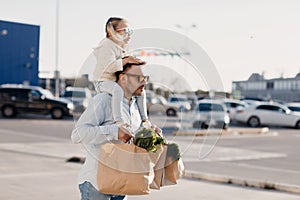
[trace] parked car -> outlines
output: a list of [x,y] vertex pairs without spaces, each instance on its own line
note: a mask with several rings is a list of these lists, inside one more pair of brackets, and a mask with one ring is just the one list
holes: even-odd
[[180,108],[170,104],[169,103],[163,96],[156,95],[152,96],[148,95],[150,96],[147,96],[147,109],[148,113],[155,113],[159,112],[162,113],[166,113],[167,116],[177,116],[177,111]]
[[288,103],[284,104],[293,112],[298,113],[300,114],[300,103],[299,102],[297,103]]
[[0,108],[3,116],[9,118],[16,116],[18,114],[23,114],[27,113],[36,114],[51,115],[53,119],[60,119],[64,117],[62,116],[67,116],[72,115],[74,108],[73,102],[59,98],[55,98],[49,90],[46,90],[40,87],[33,86],[11,85],[2,85],[0,88]]
[[91,91],[87,88],[75,87],[67,87],[62,97],[67,99],[73,102],[74,106],[75,106],[74,111],[74,112],[78,112],[81,113],[87,108],[88,104],[88,103],[92,97],[93,96]]
[[192,123],[193,128],[207,128],[214,127],[218,128],[227,129],[229,125],[230,121],[230,119],[228,111],[225,105],[225,104],[220,101],[216,100],[206,99],[208,100],[202,100],[198,101],[198,103],[195,109],[195,118],[196,120]]
[[260,104],[251,106],[243,110],[240,110],[236,115],[236,119],[241,122],[243,123],[247,123],[249,127],[257,127],[261,125],[266,125],[285,126],[294,127],[300,129],[300,115],[293,112],[287,107],[281,104],[275,103],[269,103],[265,102]]
[[222,102],[226,105],[227,109],[229,112],[230,120],[232,121],[236,120],[236,114],[239,110],[244,109],[249,106],[249,104],[243,101],[238,100],[234,99],[223,99]]
[[191,104],[189,102],[188,98],[186,96],[182,95],[172,95],[170,96],[169,96],[168,100],[169,104],[179,108],[180,111],[187,111],[191,110]]

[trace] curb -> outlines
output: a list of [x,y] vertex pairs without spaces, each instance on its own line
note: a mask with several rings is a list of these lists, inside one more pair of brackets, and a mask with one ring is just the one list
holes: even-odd
[[267,181],[253,180],[249,179],[247,180],[239,177],[235,177],[225,176],[213,174],[205,173],[201,173],[193,171],[186,171],[184,176],[182,177],[197,180],[202,180],[212,182],[222,183],[231,184],[239,186],[249,187],[263,189],[270,190],[274,190],[291,193],[298,194],[299,196],[300,192],[300,186],[278,183],[271,182]]
[[[291,193],[300,195],[300,186],[279,183],[275,183],[267,181],[254,180],[248,179],[247,180],[239,177],[232,177],[228,176],[220,175],[205,173],[201,173],[193,171],[186,171],[182,178],[187,178],[195,180],[200,180],[219,183],[230,184],[240,186],[249,187],[268,190],[274,190]],[[84,164],[85,158],[83,157],[78,157],[74,156],[66,160],[66,162],[71,162]]]
[[193,129],[187,130],[173,131],[173,135],[176,136],[198,136],[211,135],[230,134],[264,134],[269,132],[269,128],[268,127],[265,127],[261,128],[233,128],[232,130],[232,128],[224,130],[222,129],[209,129],[203,130]]

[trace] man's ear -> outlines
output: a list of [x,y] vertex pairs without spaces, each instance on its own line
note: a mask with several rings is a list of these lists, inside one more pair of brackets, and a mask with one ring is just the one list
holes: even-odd
[[119,76],[119,80],[122,82],[126,82],[127,80],[127,76],[124,75],[126,74],[120,74]]

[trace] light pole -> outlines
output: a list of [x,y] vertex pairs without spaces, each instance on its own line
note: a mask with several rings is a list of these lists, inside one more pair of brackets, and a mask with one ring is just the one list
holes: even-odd
[[[184,54],[188,55],[190,54],[189,49],[188,41],[189,43],[188,35],[190,30],[196,28],[197,28],[196,24],[193,24],[189,26],[183,26],[179,24],[176,24],[175,26],[180,29],[182,29],[185,33],[184,45],[186,46],[186,52],[183,52],[179,54]],[[187,64],[185,61],[183,68],[184,66],[184,70],[185,69],[183,73],[185,74],[185,78],[186,77],[187,69],[186,70]]]
[[56,41],[55,58],[55,69],[54,73],[55,83],[55,96],[58,97],[59,97],[60,91],[59,87],[60,83],[59,82],[60,78],[60,74],[58,68],[59,51],[59,0],[57,0],[56,3]]
[[193,28],[197,28],[197,25],[195,24],[193,24],[189,26],[183,26],[179,24],[176,24],[175,26],[180,29],[182,29],[187,32],[191,29]]
[[195,24],[193,24],[189,26],[183,26],[179,24],[176,24],[175,26],[180,29],[182,29],[185,33],[186,38],[185,39],[185,44],[188,52],[188,38],[187,38],[189,34],[189,31],[192,29],[197,28],[197,25]]

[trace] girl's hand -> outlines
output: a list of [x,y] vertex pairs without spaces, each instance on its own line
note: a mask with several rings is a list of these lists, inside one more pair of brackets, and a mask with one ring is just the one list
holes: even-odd
[[123,62],[123,66],[129,63],[134,64],[145,64],[145,62],[138,58],[131,56],[127,56],[123,58],[122,57]]

